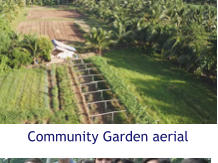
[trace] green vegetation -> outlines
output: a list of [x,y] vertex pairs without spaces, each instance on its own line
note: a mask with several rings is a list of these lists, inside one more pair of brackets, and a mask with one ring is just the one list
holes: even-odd
[[102,55],[102,50],[108,49],[109,46],[112,42],[113,41],[109,39],[111,39],[112,31],[106,31],[101,28],[96,29],[95,27],[90,30],[90,33],[85,35],[86,40],[86,44],[87,48],[94,48],[92,49],[97,50],[96,52],[100,55]]
[[77,123],[79,123],[79,119],[78,110],[73,92],[72,86],[72,82],[70,79],[70,75],[68,72],[67,66],[61,66],[56,68],[56,75],[59,89],[60,97],[60,105],[61,107],[59,112],[57,112],[56,116],[59,117],[63,120],[57,123],[66,123],[66,121]]
[[[41,63],[45,61],[49,61],[51,60],[50,53],[51,55],[52,46],[51,41],[47,38],[43,37],[39,38],[35,36],[30,35],[26,35],[22,38],[17,34],[12,31],[6,32],[8,31],[4,30],[5,31],[0,33],[0,39],[1,43],[0,48],[0,71],[6,71],[11,68],[19,68],[23,66],[29,65],[33,63]],[[7,65],[7,69],[5,68]]]
[[42,63],[43,61],[47,61],[47,62],[51,60],[51,55],[50,57],[52,50],[53,46],[49,38],[45,37],[36,38],[38,37],[34,35],[24,35],[24,39],[21,42],[22,47],[28,50],[28,53],[32,55],[32,57],[31,61],[35,63]]
[[[64,66],[57,67],[54,65],[50,68],[45,68],[41,67],[29,69],[21,68],[32,64],[39,64],[52,60],[50,55],[53,47],[49,38],[45,37],[39,37],[35,35],[20,35],[14,32],[12,28],[12,24],[16,24],[14,21],[17,14],[22,13],[22,14],[27,1],[19,0],[12,0],[8,2],[0,1],[0,46],[0,88],[1,86],[0,95],[0,123],[79,123],[78,109],[71,89],[69,89],[72,84],[66,67]],[[50,76],[48,73],[50,70]]]
[[29,65],[33,63],[40,63],[45,61],[49,61],[51,60],[50,53],[51,55],[52,46],[51,41],[47,38],[43,37],[39,38],[36,36],[28,35],[22,36],[14,32],[11,27],[16,15],[20,13],[23,9],[24,4],[20,3],[23,1],[19,0],[21,1],[11,1],[8,3],[4,1],[0,3],[0,42],[1,42],[0,47],[0,73],[3,72],[11,70],[9,69],[14,69],[19,68],[23,66]]
[[43,6],[41,5],[46,6],[51,6],[56,5],[67,4],[72,3],[73,0],[23,0],[23,2],[27,5],[39,5]]
[[[51,90],[52,94],[50,96],[49,87],[49,81],[48,76],[47,69],[42,67],[38,68],[14,70],[0,75],[0,123],[62,123],[78,123],[80,122],[78,113],[78,109],[73,95],[71,87],[72,83],[66,66],[57,66],[53,65],[51,73],[52,86]],[[49,104],[51,100],[51,105]]]
[[196,4],[211,4],[216,6],[217,2],[216,0],[183,0],[184,2]]
[[35,69],[24,69],[11,71],[7,73],[0,75],[0,123],[43,123],[47,120],[50,113],[48,102],[48,89],[45,89],[48,87],[46,71],[43,69],[37,68]]
[[[200,4],[193,0],[191,4],[178,0],[124,0],[75,0],[67,10],[73,8],[80,12],[84,21],[91,27],[84,31],[86,40],[85,44],[88,49],[95,50],[100,56],[92,57],[91,61],[99,68],[110,85],[113,91],[127,110],[128,122],[137,123],[217,123],[217,102],[216,87],[214,83],[217,79],[217,32],[217,13],[215,5]],[[0,123],[82,123],[80,111],[76,103],[76,99],[73,93],[71,70],[69,63],[63,65],[53,64],[49,66],[26,69],[22,67],[34,64],[40,64],[51,60],[50,54],[52,49],[52,44],[48,38],[31,35],[20,35],[14,32],[12,26],[18,13],[22,13],[27,5],[47,5],[51,6],[72,1],[40,0],[11,0],[7,2],[0,0],[0,118]],[[86,50],[81,42],[80,46],[82,53]],[[123,123],[126,117],[121,117]]]
[[[171,1],[165,0],[158,1],[154,0],[116,0],[103,0],[99,1],[91,0],[77,0],[73,3],[77,10],[90,19],[86,23],[99,30],[112,31],[112,35],[106,37],[105,42],[111,45],[109,51],[104,53],[104,57],[95,57],[91,58],[92,62],[96,64],[104,75],[114,91],[125,106],[129,115],[133,116],[135,123],[216,123],[217,103],[216,88],[215,84],[217,79],[217,53],[216,48],[217,38],[217,23],[216,8],[212,5],[198,5],[185,3],[181,0],[175,0]],[[97,49],[97,39],[89,39],[94,37],[87,37],[87,42]],[[92,35],[103,40],[103,34],[91,31],[86,36]],[[113,44],[108,43],[113,41]]]
[[164,123],[216,123],[216,91],[213,86],[212,86],[192,77],[193,76],[177,68],[166,61],[165,62],[159,57],[154,57],[146,56],[142,50],[132,49],[127,49],[125,50],[113,50],[105,54],[105,57],[95,57],[91,59],[99,68],[100,70],[105,76],[113,89],[127,109],[129,114],[134,116],[136,123],[147,123],[145,122],[153,123],[155,122]]
[[[175,63],[180,67],[182,67],[189,72],[208,77],[216,80],[217,69],[216,66],[217,61],[216,50],[216,41],[217,43],[216,34],[217,26],[216,7],[208,5],[201,5],[197,7],[183,2],[182,0],[148,0],[144,1],[140,0],[103,0],[99,1],[91,0],[77,0],[73,3],[81,13],[88,15],[92,15],[104,22],[113,30],[111,40],[115,40],[118,47],[125,47],[129,46],[142,48],[150,54],[154,53],[154,54],[158,53],[169,60]],[[95,39],[92,43],[97,45]]]
[[51,104],[53,109],[55,110],[53,111],[58,111],[60,107],[58,93],[59,95],[58,90],[58,88],[56,76],[56,67],[53,63],[52,68],[50,72],[51,72],[52,89],[51,93],[52,97],[52,104]]

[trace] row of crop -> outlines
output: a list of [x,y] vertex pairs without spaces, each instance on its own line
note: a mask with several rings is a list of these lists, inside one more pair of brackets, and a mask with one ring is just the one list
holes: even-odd
[[58,88],[58,92],[56,89],[54,93],[56,97],[59,96],[59,100],[60,110],[59,110],[54,113],[56,115],[50,120],[51,122],[49,123],[72,123],[76,124],[80,122],[78,113],[78,109],[76,103],[74,95],[72,92],[72,84],[68,70],[67,66],[60,66],[56,67],[56,80]]
[[[49,92],[49,84],[47,70],[46,68],[41,68],[25,69],[15,70],[5,73],[1,74],[0,79],[0,123],[61,123],[80,123],[78,112],[78,110],[72,88],[72,85],[70,77],[67,66],[57,66],[53,65],[51,71],[51,79],[52,83],[51,98]],[[49,99],[52,99],[52,105],[50,110]]]
[[1,80],[0,101],[0,122],[3,123],[42,123],[47,120],[51,113],[48,107],[48,91],[47,87],[46,77],[45,73],[43,69],[34,69],[32,70],[28,69],[24,69],[20,70],[11,71],[7,76],[7,74],[1,75],[2,79],[5,75],[6,76],[5,80]]
[[52,84],[51,82],[52,86],[51,94],[52,96],[52,109],[54,109],[54,111],[59,111],[57,110],[61,109],[59,105],[59,94],[58,90],[59,91],[56,78],[56,66],[54,63],[51,68],[51,80]]
[[9,73],[7,76],[7,77],[3,83],[2,81],[2,87],[0,92],[1,98],[0,102],[3,107],[7,108],[9,106],[16,107],[16,102],[19,92],[20,92],[19,89],[23,84],[24,74],[19,74],[18,76],[14,76],[14,73]]
[[13,73],[11,73],[7,75],[6,78],[2,84],[1,82],[0,97],[0,102],[1,106],[8,108],[5,106],[9,105],[8,101],[11,97],[9,96],[8,98],[8,94],[10,91],[11,86],[13,89],[13,84],[15,76],[13,76]]
[[[50,112],[48,104],[48,89],[44,89],[47,88],[48,88],[48,84],[46,81],[46,76],[45,71],[46,70],[38,68],[40,69],[34,69],[26,71],[27,74],[26,79],[24,85],[22,94],[20,94],[19,99],[19,104],[17,107],[17,109],[26,110],[27,112],[31,112],[31,114],[27,115],[28,119],[28,121],[32,122],[37,121],[42,121],[48,118],[50,114]],[[39,110],[43,110],[43,112],[41,113]],[[44,112],[44,113],[46,112],[46,114],[42,114]]]
[[128,114],[133,117],[133,122],[131,123],[156,123],[154,119],[153,120],[151,116],[149,116],[146,110],[147,106],[143,106],[139,103],[138,99],[134,95],[129,92],[128,88],[128,84],[123,79],[119,78],[119,77],[115,72],[102,58],[98,57],[93,57],[95,58],[91,58],[91,61],[98,67],[101,72],[105,77],[107,81],[110,85],[115,94],[117,95],[122,104],[126,107],[127,111],[127,115]]
[[209,77],[216,78],[216,74],[217,70],[216,65],[217,56],[216,58],[217,26],[217,14],[216,7],[209,5],[190,5],[180,0],[119,0],[121,1],[113,0],[103,0],[99,1],[91,0],[76,0],[74,4],[78,9],[81,12],[88,15],[93,15],[106,24],[111,30],[111,31],[100,29],[102,28],[92,29],[90,34],[86,38],[88,47],[97,49],[99,54],[110,45],[118,46],[119,47],[136,46],[145,49],[146,53],[151,55],[154,53],[158,53],[167,59],[186,69],[187,71]]

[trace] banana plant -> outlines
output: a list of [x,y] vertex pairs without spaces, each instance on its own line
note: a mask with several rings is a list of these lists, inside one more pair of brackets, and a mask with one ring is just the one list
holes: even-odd
[[91,48],[96,50],[98,55],[102,56],[102,51],[109,48],[109,46],[113,43],[115,42],[111,39],[112,37],[112,31],[105,31],[104,29],[100,28],[96,29],[98,28],[93,27],[90,31],[90,33],[85,35],[86,40],[85,44],[87,48]]
[[120,21],[115,20],[113,24],[113,26],[115,30],[115,36],[117,40],[117,42],[119,42],[125,37],[132,32],[127,30],[127,25],[125,24]]

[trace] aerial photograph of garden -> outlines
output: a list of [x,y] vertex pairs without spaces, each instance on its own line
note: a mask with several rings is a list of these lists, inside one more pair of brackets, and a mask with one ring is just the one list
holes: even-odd
[[217,124],[217,0],[0,0],[0,124],[7,124]]

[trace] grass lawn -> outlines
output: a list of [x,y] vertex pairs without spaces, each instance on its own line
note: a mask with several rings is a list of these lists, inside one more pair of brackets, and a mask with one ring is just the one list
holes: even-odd
[[[120,83],[124,84],[123,90],[126,89],[126,93],[132,94],[133,97],[136,97],[139,104],[145,110],[142,112],[138,112],[138,108],[135,104],[135,111],[131,110],[126,106],[130,114],[139,114],[135,116],[140,118],[136,121],[140,124],[140,119],[143,119],[143,114],[158,122],[170,124],[175,123],[216,123],[217,111],[217,104],[216,87],[208,84],[199,79],[195,79],[192,75],[181,70],[170,64],[170,63],[161,61],[160,59],[144,55],[142,51],[134,49],[127,49],[125,50],[113,50],[105,54],[104,58],[98,57],[93,57],[92,60],[99,68],[106,77],[109,82],[122,101],[122,96],[125,96],[125,91],[122,93],[116,90]],[[116,79],[112,81],[112,76],[116,77]],[[141,122],[146,122],[142,120]]]

